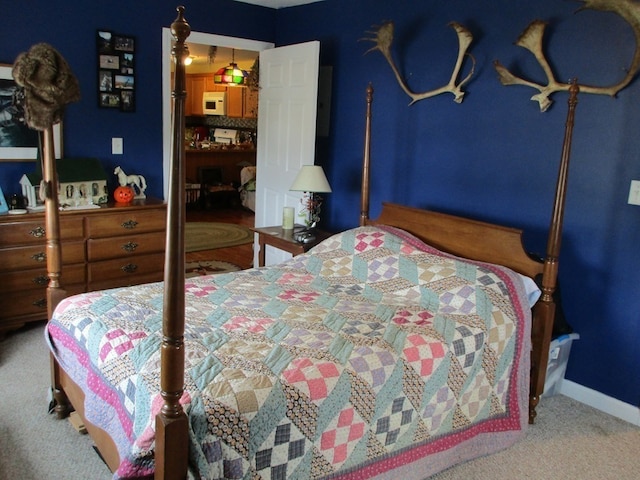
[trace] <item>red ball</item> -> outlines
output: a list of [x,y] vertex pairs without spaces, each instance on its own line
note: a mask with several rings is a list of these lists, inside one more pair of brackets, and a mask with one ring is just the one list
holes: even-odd
[[120,186],[115,189],[114,194],[114,198],[117,203],[130,203],[133,199],[135,194],[132,188],[128,186]]

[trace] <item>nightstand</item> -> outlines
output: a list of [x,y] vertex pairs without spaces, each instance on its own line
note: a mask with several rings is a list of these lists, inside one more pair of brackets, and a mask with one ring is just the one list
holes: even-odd
[[297,226],[292,230],[285,230],[280,226],[270,226],[272,227],[251,228],[251,230],[258,234],[259,251],[258,260],[258,267],[265,266],[265,246],[268,245],[292,254],[294,256],[304,253],[333,234],[326,232],[314,228],[315,240],[308,243],[302,243],[297,241],[293,238],[294,232],[298,232],[305,227]]

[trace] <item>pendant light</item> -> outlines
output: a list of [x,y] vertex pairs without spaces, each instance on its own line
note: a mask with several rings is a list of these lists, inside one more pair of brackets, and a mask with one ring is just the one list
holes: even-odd
[[221,68],[214,73],[214,81],[216,84],[237,85],[241,85],[245,83],[245,79],[248,77],[248,73],[244,70],[240,69],[235,62],[235,50],[232,50],[232,62],[227,66]]

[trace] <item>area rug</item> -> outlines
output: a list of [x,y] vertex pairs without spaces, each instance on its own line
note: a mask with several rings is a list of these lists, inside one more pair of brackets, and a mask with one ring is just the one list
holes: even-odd
[[190,262],[185,264],[185,278],[190,278],[199,276],[232,272],[242,270],[239,266],[229,262],[214,260],[208,260],[206,261]]
[[185,228],[185,251],[190,252],[229,247],[250,243],[253,241],[253,233],[247,228],[243,226],[229,223],[209,222],[187,222]]

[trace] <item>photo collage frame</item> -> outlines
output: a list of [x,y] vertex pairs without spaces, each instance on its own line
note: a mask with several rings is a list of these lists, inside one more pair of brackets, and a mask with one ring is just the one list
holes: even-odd
[[116,109],[125,112],[135,112],[135,38],[131,36],[118,34],[108,30],[97,30],[98,79],[98,106],[102,108]]

